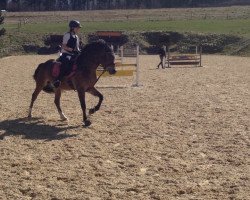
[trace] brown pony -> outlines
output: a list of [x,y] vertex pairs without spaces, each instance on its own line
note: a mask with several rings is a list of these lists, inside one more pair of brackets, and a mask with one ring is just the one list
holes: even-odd
[[32,97],[29,109],[29,113],[28,117],[32,117],[32,109],[34,102],[41,91],[43,90],[46,92],[55,92],[55,97],[54,102],[56,106],[62,120],[67,120],[67,117],[63,113],[60,106],[60,99],[62,90],[70,90],[74,89],[77,91],[81,106],[83,114],[83,122],[86,127],[92,124],[87,118],[86,112],[85,93],[87,92],[95,96],[99,97],[99,101],[97,105],[93,108],[89,110],[89,114],[92,114],[99,110],[103,100],[103,96],[95,87],[97,80],[96,70],[99,65],[102,65],[105,71],[107,71],[111,74],[116,74],[115,65],[115,58],[113,50],[102,40],[98,40],[98,41],[88,44],[83,48],[81,53],[77,58],[75,63],[77,67],[74,75],[71,79],[71,85],[65,77],[60,87],[56,88],[51,84],[55,79],[52,74],[52,69],[56,61],[54,60],[49,60],[46,62],[39,65],[35,71],[34,76],[33,76],[36,82],[36,87]]

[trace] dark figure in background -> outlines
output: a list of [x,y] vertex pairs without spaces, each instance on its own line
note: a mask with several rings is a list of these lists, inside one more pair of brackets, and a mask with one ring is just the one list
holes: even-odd
[[157,67],[158,70],[161,64],[163,70],[165,67],[164,68],[165,64],[166,63],[162,63],[164,62],[164,58],[166,58],[166,50],[165,52],[164,48],[160,48],[158,54],[160,58],[160,62]]

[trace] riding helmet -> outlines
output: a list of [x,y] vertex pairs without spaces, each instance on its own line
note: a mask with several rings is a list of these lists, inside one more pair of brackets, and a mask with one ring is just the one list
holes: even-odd
[[71,28],[75,28],[80,27],[81,28],[82,27],[79,21],[75,20],[71,20],[69,23],[69,27]]

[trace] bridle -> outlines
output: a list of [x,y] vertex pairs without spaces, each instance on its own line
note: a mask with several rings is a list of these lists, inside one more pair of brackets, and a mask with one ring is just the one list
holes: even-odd
[[[96,85],[96,84],[104,73],[107,71],[107,67],[102,69],[104,70],[102,72],[98,77],[94,85]],[[104,53],[113,55],[114,53],[111,51],[107,52],[107,51]]]
[[103,69],[102,73],[101,73],[94,84],[95,87],[96,84],[104,73],[108,70],[107,69]]

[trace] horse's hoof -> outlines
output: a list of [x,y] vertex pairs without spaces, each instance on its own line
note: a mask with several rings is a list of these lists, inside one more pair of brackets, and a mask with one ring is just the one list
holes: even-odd
[[62,119],[61,117],[61,121],[68,121],[68,118],[67,117],[63,117]]
[[91,125],[91,122],[89,120],[85,120],[84,122],[84,126],[87,127]]
[[59,112],[61,121],[68,121],[68,118],[63,114],[65,113],[60,113]]
[[90,115],[95,113],[95,109],[93,108],[92,107],[89,111],[89,113]]

